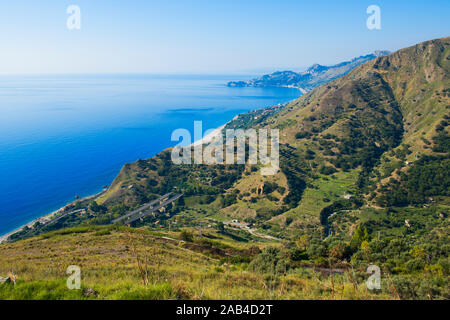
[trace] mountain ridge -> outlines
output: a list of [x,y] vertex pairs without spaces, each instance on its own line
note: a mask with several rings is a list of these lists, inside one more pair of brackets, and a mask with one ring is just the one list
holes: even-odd
[[[234,200],[215,209],[230,217],[236,216],[251,221],[260,216],[262,225],[269,221],[270,230],[276,226],[274,236],[289,230],[297,233],[310,223],[320,225],[319,214],[327,205],[327,201],[338,201],[343,194],[360,195],[364,201],[375,201],[386,180],[407,169],[405,163],[414,162],[417,154],[428,153],[421,138],[432,140],[436,134],[434,128],[447,114],[443,105],[448,98],[445,89],[449,72],[439,67],[439,60],[444,65],[448,64],[441,51],[448,53],[448,38],[432,41],[399,51],[388,56],[379,57],[355,68],[348,74],[318,88],[281,108],[265,109],[241,115],[228,124],[226,128],[280,128],[281,172],[273,178],[263,179],[256,173],[247,174],[248,166],[241,168],[231,166],[227,169],[198,167],[208,175],[212,169],[218,176],[225,174],[233,180],[203,184],[203,179],[189,172],[189,168],[181,169],[177,178],[169,171],[177,169],[166,162],[166,151],[151,161],[151,165],[141,161],[141,166],[168,166],[166,170],[161,170],[152,175],[153,180],[163,182],[166,186],[177,185],[181,188],[191,185],[200,185],[200,194],[223,188],[227,189],[223,196]],[[332,187],[336,182],[326,180],[328,171],[337,173],[331,174],[342,179],[339,193],[325,192],[322,199],[316,199],[320,193],[313,188]],[[280,190],[287,191],[260,195],[252,191],[253,187],[275,182],[279,181]],[[144,176],[143,171],[132,165],[126,167],[119,177],[135,176],[134,169]],[[427,110],[427,114],[407,114],[410,108]],[[198,194],[199,186],[187,192],[187,196]],[[187,174],[191,177],[179,186],[178,180]],[[400,154],[400,158],[386,155],[387,150]],[[128,189],[116,189],[117,193],[112,199],[122,193],[128,193]],[[412,102],[414,96],[419,95],[425,96],[421,101]],[[428,50],[439,57],[431,59],[424,50]],[[381,178],[371,178],[375,169],[377,173]],[[399,167],[388,175],[391,166]],[[411,89],[404,85],[404,80],[411,84]],[[314,186],[320,176],[321,186]],[[118,178],[113,187],[120,183],[122,178]],[[366,195],[366,190],[375,193],[370,196]],[[259,199],[253,204],[251,198]],[[283,228],[286,221],[292,222]],[[425,49],[417,52],[422,45]],[[410,74],[414,70],[421,73]],[[429,88],[423,88],[428,83]],[[439,89],[434,88],[439,83]]]

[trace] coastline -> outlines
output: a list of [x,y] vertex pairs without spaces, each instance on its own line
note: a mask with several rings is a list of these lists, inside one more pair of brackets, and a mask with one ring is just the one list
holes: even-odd
[[68,206],[72,205],[79,201],[85,201],[97,198],[105,192],[105,190],[102,191],[91,195],[87,196],[71,202],[52,212],[39,217],[34,219],[28,223],[24,224],[18,228],[5,234],[0,235],[0,244],[7,242],[8,238],[13,235],[23,230],[23,228],[28,227],[30,228],[37,222],[43,223],[51,221],[53,217],[54,217],[65,210]]
[[[45,223],[43,222],[48,222],[54,217],[58,214],[64,211],[66,207],[74,204],[79,201],[85,201],[100,197],[106,190],[101,191],[101,192],[81,198],[77,200],[71,202],[52,212],[34,219],[31,221],[5,234],[0,235],[0,244],[6,243],[9,237],[23,230],[23,228],[27,227],[31,228],[36,222]],[[225,124],[215,129],[210,133],[199,140],[191,144],[191,146],[195,146],[201,144],[205,144],[211,142],[213,138],[223,130],[229,122],[226,122]]]
[[212,132],[205,136],[201,139],[195,142],[190,145],[191,147],[199,145],[204,144],[210,143],[213,139],[215,137],[222,132],[222,131],[226,126],[229,122],[228,122],[223,125],[213,130]]

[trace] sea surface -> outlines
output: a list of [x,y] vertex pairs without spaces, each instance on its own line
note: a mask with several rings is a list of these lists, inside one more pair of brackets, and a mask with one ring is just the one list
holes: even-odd
[[82,197],[102,191],[104,185],[109,185],[125,163],[151,157],[166,148],[178,144],[170,140],[172,131],[178,128],[184,128],[193,132],[194,121],[203,121],[203,131],[219,127],[240,113],[293,100],[301,94],[298,90],[286,88],[229,88],[225,85],[228,81],[249,78],[241,76],[131,75],[56,75],[52,76],[0,76],[0,235],[9,232],[74,200],[76,195]]

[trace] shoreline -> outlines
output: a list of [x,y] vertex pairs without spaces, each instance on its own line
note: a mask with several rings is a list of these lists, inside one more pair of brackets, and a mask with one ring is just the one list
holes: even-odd
[[54,217],[58,214],[64,211],[66,207],[67,207],[74,204],[79,201],[86,201],[92,199],[97,198],[105,192],[105,190],[102,191],[91,195],[90,195],[68,203],[65,205],[54,211],[44,215],[36,218],[29,222],[24,224],[17,228],[12,231],[0,235],[0,244],[5,243],[6,243],[9,237],[21,231],[26,227],[32,228],[31,227],[37,222],[43,223],[44,222],[48,222]]
[[[0,234],[0,244],[6,243],[9,237],[23,230],[23,228],[27,227],[31,228],[36,222],[48,222],[52,218],[58,214],[64,211],[66,207],[79,201],[84,201],[99,197],[108,190],[107,189],[92,195],[90,195],[68,203],[60,208],[52,212],[36,218],[29,222],[24,224],[17,228],[5,234]],[[199,140],[191,144],[190,146],[194,146],[204,144],[211,142],[213,138],[223,130],[229,122],[229,121],[221,126],[215,129],[210,133]],[[239,116],[237,114],[235,118]]]
[[[27,227],[31,228],[36,222],[47,222],[56,215],[64,211],[66,207],[79,201],[84,201],[96,198],[98,198],[109,189],[106,189],[102,191],[92,195],[90,195],[68,203],[60,208],[52,212],[36,218],[29,222],[23,225],[16,229],[5,234],[0,234],[0,244],[6,243],[9,237],[23,230],[23,228]],[[227,124],[239,117],[240,114],[237,114],[232,120],[228,121],[224,124],[215,129],[210,133],[205,136],[201,139],[191,144],[190,147],[196,147],[194,146],[210,143],[214,137],[221,133]],[[258,108],[259,109],[264,109],[268,107]]]
[[228,121],[223,125],[215,129],[213,129],[213,131],[208,134],[201,139],[191,144],[190,147],[210,143],[216,136],[222,132],[222,131],[230,121]]

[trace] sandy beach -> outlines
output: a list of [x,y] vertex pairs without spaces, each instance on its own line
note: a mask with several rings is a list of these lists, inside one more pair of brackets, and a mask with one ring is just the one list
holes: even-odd
[[195,146],[203,144],[207,144],[211,142],[215,136],[216,137],[219,133],[220,134],[227,124],[225,124],[212,131],[212,132],[205,136],[201,139],[193,143],[191,146]]
[[[97,198],[102,195],[106,191],[102,191],[102,192],[71,202],[57,210],[43,216],[37,218],[6,234],[0,236],[0,243],[6,242],[10,236],[16,233],[21,231],[25,226],[30,228],[37,222],[44,223],[49,222],[53,218],[60,213],[64,211],[67,206],[73,204],[78,201],[84,201],[92,199]],[[216,135],[220,134],[223,129],[225,128],[226,124],[224,124],[205,136],[200,140],[195,142],[190,146],[195,146],[197,145],[210,143]]]
[[41,217],[37,218],[26,224],[25,224],[18,228],[4,235],[0,236],[0,243],[6,242],[9,237],[14,234],[20,231],[24,228],[27,227],[31,228],[36,222],[43,222],[51,220],[51,218],[61,212],[62,208],[59,209],[51,213]]
[[6,234],[0,236],[0,244],[6,242],[10,236],[14,234],[23,230],[23,228],[27,227],[31,228],[36,222],[45,223],[49,222],[53,218],[60,213],[64,211],[66,207],[75,203],[78,201],[84,201],[93,199],[97,198],[105,192],[106,191],[102,191],[99,193],[97,193],[93,195],[87,196],[85,197],[69,203],[66,205],[62,207],[57,210],[45,215],[37,218]]

